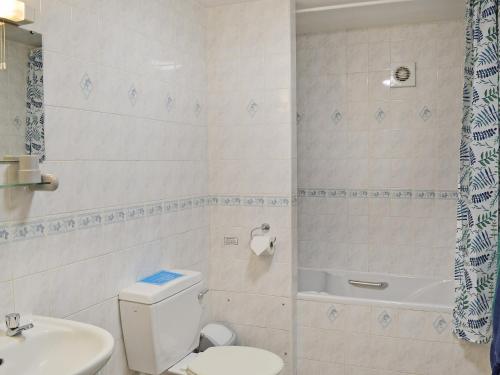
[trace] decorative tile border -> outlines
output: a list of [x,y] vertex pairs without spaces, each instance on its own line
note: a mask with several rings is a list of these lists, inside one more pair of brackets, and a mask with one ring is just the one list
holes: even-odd
[[70,232],[76,230],[77,226],[77,221],[76,217],[70,216],[65,216],[67,217],[53,218],[46,221],[46,232],[48,235],[64,233]]
[[143,205],[136,205],[89,212],[82,212],[71,215],[66,214],[20,223],[0,223],[0,245],[13,241],[18,241],[51,235],[67,233],[72,231],[92,228],[167,214],[174,212],[203,207],[215,206],[268,207],[288,207],[295,206],[299,197],[322,198],[351,198],[360,199],[369,198],[392,199],[424,199],[455,200],[459,197],[456,191],[401,190],[361,190],[339,189],[298,189],[298,195],[269,197],[265,196],[205,196],[176,200],[150,202]]
[[296,203],[296,197],[273,197],[251,196],[203,196],[185,199],[150,202],[143,205],[137,205],[85,212],[79,212],[72,215],[66,214],[16,223],[0,223],[0,245],[13,241],[25,240],[50,235],[62,234],[77,230],[96,228],[102,226],[143,219],[149,217],[164,215],[175,212],[188,210],[211,206],[274,207],[288,207]]
[[9,229],[8,226],[0,226],[0,244],[2,244],[8,242],[10,235]]
[[293,205],[293,197],[273,197],[251,196],[221,196],[219,197],[211,197],[211,205],[218,206],[238,206],[261,207],[287,207]]
[[426,199],[449,200],[454,200],[458,199],[458,191],[452,191],[413,190],[401,189],[371,190],[365,189],[361,190],[349,189],[302,189],[298,189],[298,197],[319,198],[369,198],[392,199]]
[[10,229],[11,236],[13,241],[15,241],[35,238],[44,236],[45,232],[45,226],[43,221],[36,220],[38,221],[34,221],[27,223],[21,224],[17,224],[13,225]]
[[126,209],[114,209],[116,210],[111,210],[103,213],[104,221],[105,225],[109,224],[113,224],[117,223],[124,222],[126,218]]
[[96,227],[101,225],[103,222],[101,213],[91,212],[92,213],[88,213],[82,214],[77,216],[77,228],[80,229],[84,229]]

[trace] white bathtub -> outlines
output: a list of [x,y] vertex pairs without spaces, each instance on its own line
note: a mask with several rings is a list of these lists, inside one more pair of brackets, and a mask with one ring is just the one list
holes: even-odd
[[[374,374],[471,375],[491,375],[489,368],[489,345],[472,345],[457,339],[452,332],[453,281],[382,274],[328,270],[299,269],[299,289],[297,303],[297,339],[298,375],[326,373]],[[388,284],[385,288],[352,286],[348,280],[364,281]]]
[[[430,278],[415,277],[373,273],[356,272],[337,270],[323,270],[299,268],[298,299],[307,300],[332,301],[349,304],[356,303],[383,305],[389,305],[400,308],[407,308],[415,310],[422,310],[450,312],[452,308],[454,292],[454,284],[452,280],[445,280]],[[384,287],[367,287],[352,285],[349,280],[376,283],[383,283]]]

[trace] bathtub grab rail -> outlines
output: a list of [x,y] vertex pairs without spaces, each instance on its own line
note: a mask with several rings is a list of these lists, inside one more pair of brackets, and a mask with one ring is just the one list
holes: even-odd
[[349,284],[353,286],[360,287],[370,288],[383,289],[387,288],[389,284],[386,282],[373,282],[358,280],[348,280]]

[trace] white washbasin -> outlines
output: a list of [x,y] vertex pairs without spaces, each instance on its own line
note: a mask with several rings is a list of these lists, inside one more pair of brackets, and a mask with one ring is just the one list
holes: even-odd
[[23,332],[21,336],[9,337],[5,335],[3,326],[0,331],[0,358],[3,362],[0,366],[0,375],[94,375],[106,364],[112,353],[114,345],[114,339],[107,331],[94,326],[73,321],[35,316],[26,316],[22,323],[30,322],[34,323],[34,328]]

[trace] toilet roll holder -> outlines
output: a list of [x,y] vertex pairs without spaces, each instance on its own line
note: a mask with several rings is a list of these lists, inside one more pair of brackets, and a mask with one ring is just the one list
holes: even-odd
[[[264,223],[259,226],[252,229],[250,233],[250,239],[249,244],[251,244],[253,238],[258,235],[263,235],[267,234],[270,230],[270,224],[266,223]],[[270,241],[269,248],[267,253],[270,255],[273,255],[276,247],[276,241],[277,241],[276,237],[272,237]],[[260,231],[260,234],[255,234],[256,231]]]
[[269,232],[270,228],[270,224],[264,223],[259,226],[252,229],[250,233],[250,239],[253,239],[255,235],[254,232],[260,230],[261,232],[261,234],[265,234]]

